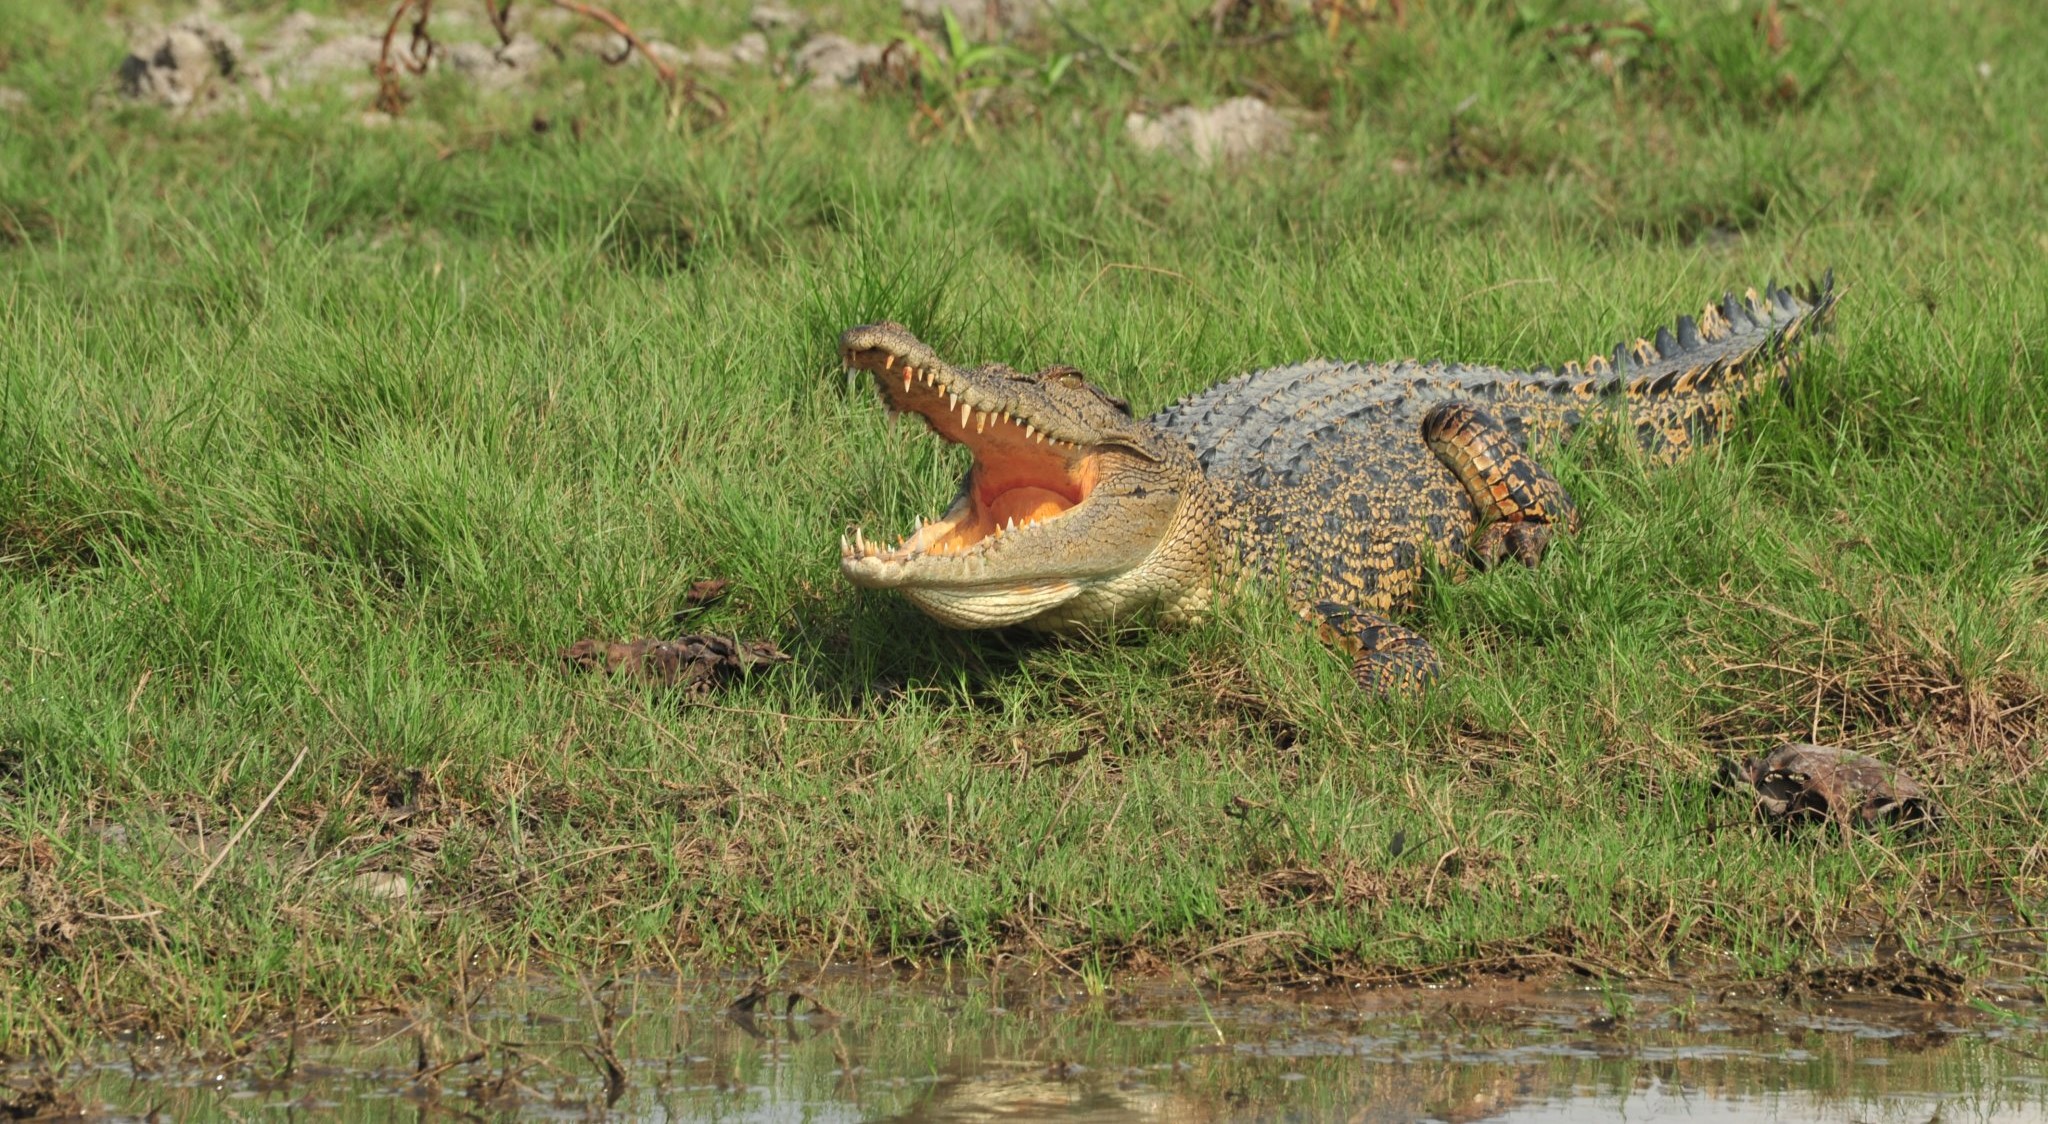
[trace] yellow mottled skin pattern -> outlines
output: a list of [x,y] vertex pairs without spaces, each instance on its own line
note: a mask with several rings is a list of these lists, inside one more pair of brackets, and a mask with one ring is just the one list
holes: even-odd
[[[857,534],[842,552],[842,569],[858,585],[899,590],[939,620],[960,627],[1022,626],[1053,631],[1089,630],[1144,616],[1174,620],[1205,611],[1220,594],[1252,582],[1274,582],[1295,609],[1352,658],[1359,683],[1374,691],[1412,690],[1430,681],[1439,664],[1426,639],[1391,618],[1411,608],[1427,568],[1466,559],[1483,568],[1509,556],[1533,566],[1554,534],[1577,530],[1577,509],[1530,451],[1556,448],[1588,424],[1624,425],[1647,457],[1668,465],[1717,440],[1740,402],[1785,379],[1807,333],[1829,321],[1835,299],[1831,275],[1798,293],[1768,285],[1588,362],[1528,371],[1417,362],[1362,364],[1319,360],[1242,374],[1141,420],[1069,367],[1026,375],[998,365],[956,368],[896,324],[851,328],[840,341],[848,365],[873,371],[890,407],[920,413],[944,436],[975,448],[977,460],[950,512],[895,550],[879,550]],[[1027,525],[978,536],[1017,495],[1064,497],[1032,509]]]

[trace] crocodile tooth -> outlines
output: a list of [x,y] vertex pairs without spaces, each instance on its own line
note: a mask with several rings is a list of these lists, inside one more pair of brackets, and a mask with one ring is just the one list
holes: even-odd
[[975,420],[975,430],[978,435],[984,432],[985,428],[990,416],[988,412],[982,411],[977,416]]
[[852,548],[850,540],[847,535],[842,534],[841,541],[842,558],[850,557],[852,553]]
[[893,354],[885,353],[884,362],[885,371],[893,370],[896,358]]
[[1017,526],[1016,520],[1014,516],[1011,516],[1008,521],[1006,530],[1014,531]]
[[1035,434],[1034,427],[1027,422],[1024,426],[1025,433],[1028,438],[1032,438]]
[[904,390],[907,394],[911,388],[913,376],[913,372],[910,368],[906,367],[904,373]]
[[970,423],[973,412],[973,408],[971,404],[965,403],[961,403],[959,408],[961,412],[961,422],[963,429]]

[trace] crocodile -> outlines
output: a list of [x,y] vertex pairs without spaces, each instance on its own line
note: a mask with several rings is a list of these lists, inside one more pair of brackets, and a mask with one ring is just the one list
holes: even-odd
[[1439,362],[1360,363],[1318,360],[1242,373],[1143,418],[1076,368],[1061,365],[1026,374],[997,363],[968,368],[949,363],[902,325],[885,322],[848,328],[838,342],[849,376],[869,372],[891,416],[915,414],[945,441],[966,447],[973,459],[948,510],[887,545],[855,526],[841,541],[841,572],[857,587],[897,591],[943,625],[971,629],[1017,626],[1053,632],[1098,631],[1141,618],[1170,623],[1205,611],[1250,584],[1267,583],[1350,660],[1355,680],[1372,693],[1414,693],[1440,674],[1440,659],[1421,633],[1401,622],[1432,567],[1537,563],[1555,536],[1577,532],[1581,520],[1571,497],[1536,459],[1594,425],[1617,425],[1653,464],[1673,464],[1717,442],[1740,404],[1786,379],[1807,335],[1830,322],[1836,298],[1832,271],[1796,291],[1769,283],[1587,361],[1521,371]]

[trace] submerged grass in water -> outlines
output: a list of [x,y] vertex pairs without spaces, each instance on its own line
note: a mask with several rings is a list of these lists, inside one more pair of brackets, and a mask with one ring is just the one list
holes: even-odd
[[[40,1],[0,29],[0,79],[32,100],[0,121],[0,855],[1,1051],[139,1024],[204,1038],[237,1034],[287,1008],[352,1010],[504,968],[778,963],[786,957],[1027,958],[1089,976],[1168,967],[1200,979],[1385,979],[1496,968],[1769,973],[1815,963],[1852,933],[1978,972],[2039,972],[2036,953],[1993,954],[1964,930],[2037,925],[2043,892],[2041,736],[2048,584],[2048,239],[2038,186],[2048,59],[2015,46],[2026,5],[1988,4],[1965,19],[1902,3],[1812,9],[1773,55],[1754,6],[1668,28],[1611,76],[1548,31],[1616,16],[1604,4],[1558,5],[1532,27],[1478,4],[1234,47],[1168,13],[1106,7],[1082,30],[1113,43],[1176,43],[1123,70],[1083,58],[1051,92],[1007,92],[967,138],[931,127],[903,92],[831,99],[736,75],[722,126],[666,125],[644,77],[567,65],[532,92],[482,99],[437,78],[401,123],[370,130],[333,90],[194,121],[92,101],[121,49],[111,29]],[[1539,568],[1436,582],[1416,617],[1446,657],[1444,684],[1422,703],[1370,701],[1278,605],[1254,600],[1194,629],[1084,645],[953,634],[836,576],[842,526],[903,527],[950,496],[959,454],[886,430],[870,394],[846,392],[831,343],[847,324],[897,318],[952,356],[1077,365],[1144,411],[1247,368],[1317,355],[1549,364],[1604,349],[1733,289],[1834,267],[1846,290],[1833,337],[1712,456],[1658,472],[1595,440],[1555,459],[1588,524]],[[1790,739],[1855,743],[1932,781],[1951,818],[1932,842],[1773,836],[1711,783],[1719,759]],[[668,632],[692,581],[717,575],[735,592],[680,627],[773,638],[797,658],[701,705],[562,674],[552,653],[575,638]],[[1249,89],[1310,112],[1290,156],[1206,172],[1129,149],[1124,111]],[[868,5],[840,17],[860,35],[896,19]],[[734,35],[738,10],[674,31]]]

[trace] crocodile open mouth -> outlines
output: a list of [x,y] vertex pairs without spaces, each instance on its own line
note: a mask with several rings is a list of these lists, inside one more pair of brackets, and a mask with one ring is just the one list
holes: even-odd
[[903,564],[930,557],[971,557],[992,551],[1019,531],[1060,516],[1086,500],[1096,481],[1094,459],[1084,448],[1045,431],[1040,420],[1018,416],[991,399],[985,388],[969,385],[942,363],[922,364],[886,349],[847,350],[841,356],[849,368],[872,372],[891,412],[918,414],[943,440],[968,447],[974,461],[961,495],[944,515],[920,523],[891,547],[868,540],[858,527],[842,543],[842,561],[871,559],[884,564]]

